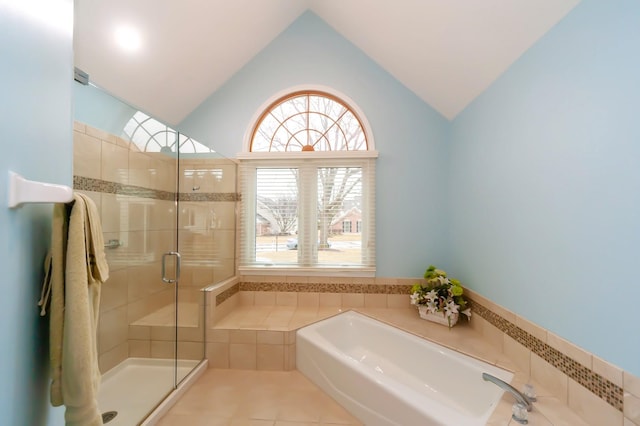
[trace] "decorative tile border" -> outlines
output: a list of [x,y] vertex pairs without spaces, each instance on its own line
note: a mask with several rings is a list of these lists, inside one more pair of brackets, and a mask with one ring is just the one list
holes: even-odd
[[270,283],[240,282],[240,291],[264,291],[287,292],[296,292],[311,293],[315,292],[322,293],[353,293],[376,294],[409,294],[411,285],[388,285],[364,284],[322,283],[298,283],[284,282]]
[[[623,412],[624,401],[622,388],[527,332],[515,324],[477,302],[470,299],[471,308],[474,314],[481,317],[556,368],[619,411]],[[216,306],[238,292],[243,291],[287,292],[349,293],[382,294],[410,294],[411,285],[344,284],[340,283],[292,283],[278,282],[272,283],[240,282],[216,297]]]
[[175,193],[173,192],[157,190],[131,185],[124,184],[97,179],[79,176],[74,176],[73,183],[74,189],[80,190],[114,194],[132,196],[143,198],[148,198],[167,201],[175,201]]
[[[142,198],[146,198],[167,201],[175,201],[177,193],[173,192],[152,189],[133,185],[129,185],[81,176],[73,176],[73,188],[77,190],[91,191],[96,192],[123,195]],[[240,199],[237,193],[204,193],[192,194],[178,193],[179,201],[188,201],[197,202],[212,201],[216,202],[225,201],[229,201],[234,202]]]
[[623,412],[623,389],[600,375],[527,332],[504,318],[471,299],[470,304],[473,312],[487,321],[531,351],[605,401],[619,411]]
[[217,202],[235,202],[240,200],[239,194],[235,193],[179,193],[178,197],[179,201],[188,202],[206,202],[210,201]]
[[236,284],[216,295],[216,301],[215,305],[217,306],[221,304],[235,294],[237,294],[240,290],[240,284]]

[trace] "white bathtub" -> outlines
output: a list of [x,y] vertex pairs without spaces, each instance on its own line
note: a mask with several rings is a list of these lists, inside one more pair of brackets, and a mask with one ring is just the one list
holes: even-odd
[[368,426],[397,425],[485,425],[504,392],[499,387],[482,379],[482,373],[487,372],[509,383],[513,377],[512,373],[438,345],[355,312],[350,311],[300,329],[297,333],[296,350],[297,369],[325,391],[356,417]]

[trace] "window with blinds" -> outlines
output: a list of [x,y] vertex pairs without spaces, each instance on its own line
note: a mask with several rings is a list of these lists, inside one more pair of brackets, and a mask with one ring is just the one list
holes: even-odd
[[329,268],[336,273],[359,271],[366,275],[375,272],[375,160],[377,153],[371,149],[372,142],[365,133],[357,114],[333,95],[325,96],[319,92],[305,93],[297,92],[276,102],[263,113],[254,130],[250,146],[256,150],[240,156],[239,179],[241,193],[240,214],[240,269],[242,273],[264,273],[264,268],[312,271],[316,269],[326,272]]
[[255,255],[256,263],[277,263],[288,264],[297,263],[297,254],[294,250],[299,246],[295,237],[298,233],[298,170],[294,168],[258,168],[256,172],[255,219]]

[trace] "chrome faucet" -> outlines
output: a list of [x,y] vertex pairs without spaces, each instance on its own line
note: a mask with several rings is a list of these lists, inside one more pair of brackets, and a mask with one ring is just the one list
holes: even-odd
[[512,386],[511,385],[496,377],[487,373],[482,373],[483,380],[492,382],[504,390],[512,394],[518,402],[524,406],[528,411],[532,411],[532,405],[531,400]]

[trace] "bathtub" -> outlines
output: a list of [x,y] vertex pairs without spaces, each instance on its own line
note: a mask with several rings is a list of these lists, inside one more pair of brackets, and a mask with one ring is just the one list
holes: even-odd
[[487,372],[509,383],[513,377],[512,373],[451,350],[358,313],[349,311],[297,330],[296,351],[297,369],[337,401],[367,426],[398,425],[440,425],[473,426],[486,424],[504,392],[497,385],[482,380],[482,373]]

